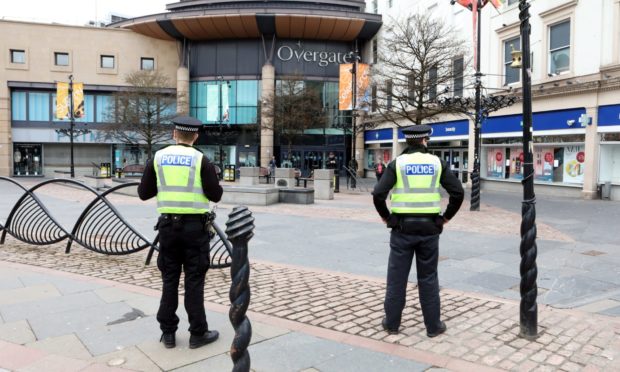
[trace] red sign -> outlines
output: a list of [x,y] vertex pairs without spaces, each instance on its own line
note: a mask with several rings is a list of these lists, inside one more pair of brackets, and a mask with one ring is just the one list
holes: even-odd
[[522,151],[519,155],[519,158],[520,162],[524,162],[524,154]]
[[554,159],[553,154],[549,152],[546,152],[544,156],[545,162],[550,163],[552,163]]
[[503,158],[502,154],[501,152],[497,152],[495,158],[496,156],[496,161],[499,162],[501,162]]
[[585,154],[582,150],[582,152],[578,152],[576,156],[577,161],[581,163],[583,163],[585,160]]

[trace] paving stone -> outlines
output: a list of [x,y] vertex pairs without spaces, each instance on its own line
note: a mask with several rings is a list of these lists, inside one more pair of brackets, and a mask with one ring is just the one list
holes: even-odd
[[4,306],[14,304],[40,300],[52,297],[60,297],[61,295],[59,291],[51,284],[44,284],[27,287],[11,289],[0,290],[0,306]]
[[62,356],[73,359],[89,360],[92,356],[78,337],[72,334],[62,336],[31,342],[25,345],[30,348],[38,349],[48,353]]
[[159,372],[162,370],[155,364],[143,353],[135,346],[133,346],[114,352],[100,355],[91,359],[95,361],[106,365],[110,362],[114,361],[123,362],[117,366],[120,368],[138,371],[149,372]]
[[61,297],[54,297],[31,301],[24,303],[19,303],[10,305],[0,306],[0,311],[6,321],[12,321],[37,317],[78,309],[81,307],[95,307],[105,304],[97,296],[92,293],[78,293],[76,294],[64,295]]
[[0,339],[5,341],[17,344],[25,344],[31,342],[36,341],[36,338],[29,325],[27,321],[23,320],[13,322],[0,324]]
[[39,372],[43,371],[48,372],[75,372],[84,370],[87,366],[91,364],[90,362],[56,355],[48,355],[43,358],[31,364],[16,370],[18,372]]

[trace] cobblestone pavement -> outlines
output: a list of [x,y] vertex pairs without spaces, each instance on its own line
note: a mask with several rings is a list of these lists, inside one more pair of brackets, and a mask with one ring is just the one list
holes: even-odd
[[[472,363],[476,365],[516,371],[549,371],[553,370],[576,371],[620,371],[620,319],[571,310],[560,310],[545,306],[539,306],[539,323],[540,337],[532,342],[517,337],[519,306],[517,302],[445,289],[441,292],[443,316],[449,326],[446,335],[431,339],[425,336],[415,287],[411,287],[400,335],[388,335],[382,331],[380,324],[383,312],[384,283],[378,279],[255,261],[252,265],[251,280],[252,296],[251,311],[324,329],[409,348]],[[6,244],[0,247],[0,260],[33,265],[136,285],[158,290],[162,287],[156,266],[144,267],[144,253],[127,256],[103,256],[75,247],[69,256],[64,253],[64,244],[42,247],[35,247],[8,239]],[[229,270],[212,270],[207,274],[206,300],[212,303],[228,305]]]

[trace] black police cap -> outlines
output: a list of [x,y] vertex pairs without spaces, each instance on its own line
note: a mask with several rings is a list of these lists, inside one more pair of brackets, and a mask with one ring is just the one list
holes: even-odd
[[179,116],[172,119],[172,123],[175,125],[175,129],[180,131],[191,132],[196,132],[202,128],[202,122],[199,120],[189,116]]
[[402,132],[406,139],[416,139],[430,137],[432,134],[432,127],[428,125],[414,125],[403,129]]

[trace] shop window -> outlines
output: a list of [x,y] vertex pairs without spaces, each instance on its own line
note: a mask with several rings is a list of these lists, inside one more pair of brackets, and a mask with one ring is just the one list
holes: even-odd
[[50,93],[28,92],[28,121],[41,121],[50,122]]
[[70,62],[69,61],[69,55],[68,53],[60,52],[55,52],[54,55],[54,64],[57,66],[69,66]]
[[383,163],[386,167],[392,159],[392,149],[380,148],[376,149],[366,149],[366,169],[375,169],[378,163]]
[[154,62],[154,58],[148,58],[142,57],[141,60],[141,70],[153,70],[155,69]]
[[101,55],[100,58],[100,67],[104,69],[114,69],[115,67],[115,57],[110,55]]
[[13,174],[16,176],[38,176],[42,175],[42,144],[13,144]]
[[506,85],[514,83],[518,83],[520,80],[520,70],[511,67],[512,61],[512,50],[520,50],[520,37],[516,37],[511,39],[504,41],[504,74],[505,76],[504,85]]
[[570,21],[566,21],[549,27],[550,42],[549,43],[549,75],[555,75],[569,71],[570,67]]
[[453,63],[453,96],[458,97],[463,96],[463,92],[464,78],[463,74],[464,70],[464,61],[463,56],[459,58],[454,60]]
[[27,100],[27,92],[11,92],[11,110],[12,120],[23,121],[27,120],[26,104]]
[[617,165],[620,164],[620,144],[613,144],[601,143],[600,152],[600,170],[599,181],[600,183],[611,182],[616,184],[620,184],[620,166]]
[[100,123],[105,123],[114,122],[114,118],[115,114],[114,109],[114,96],[108,95],[97,95],[95,100],[96,104],[96,121]]
[[26,59],[25,50],[11,49],[10,50],[10,62],[16,64],[25,64]]

